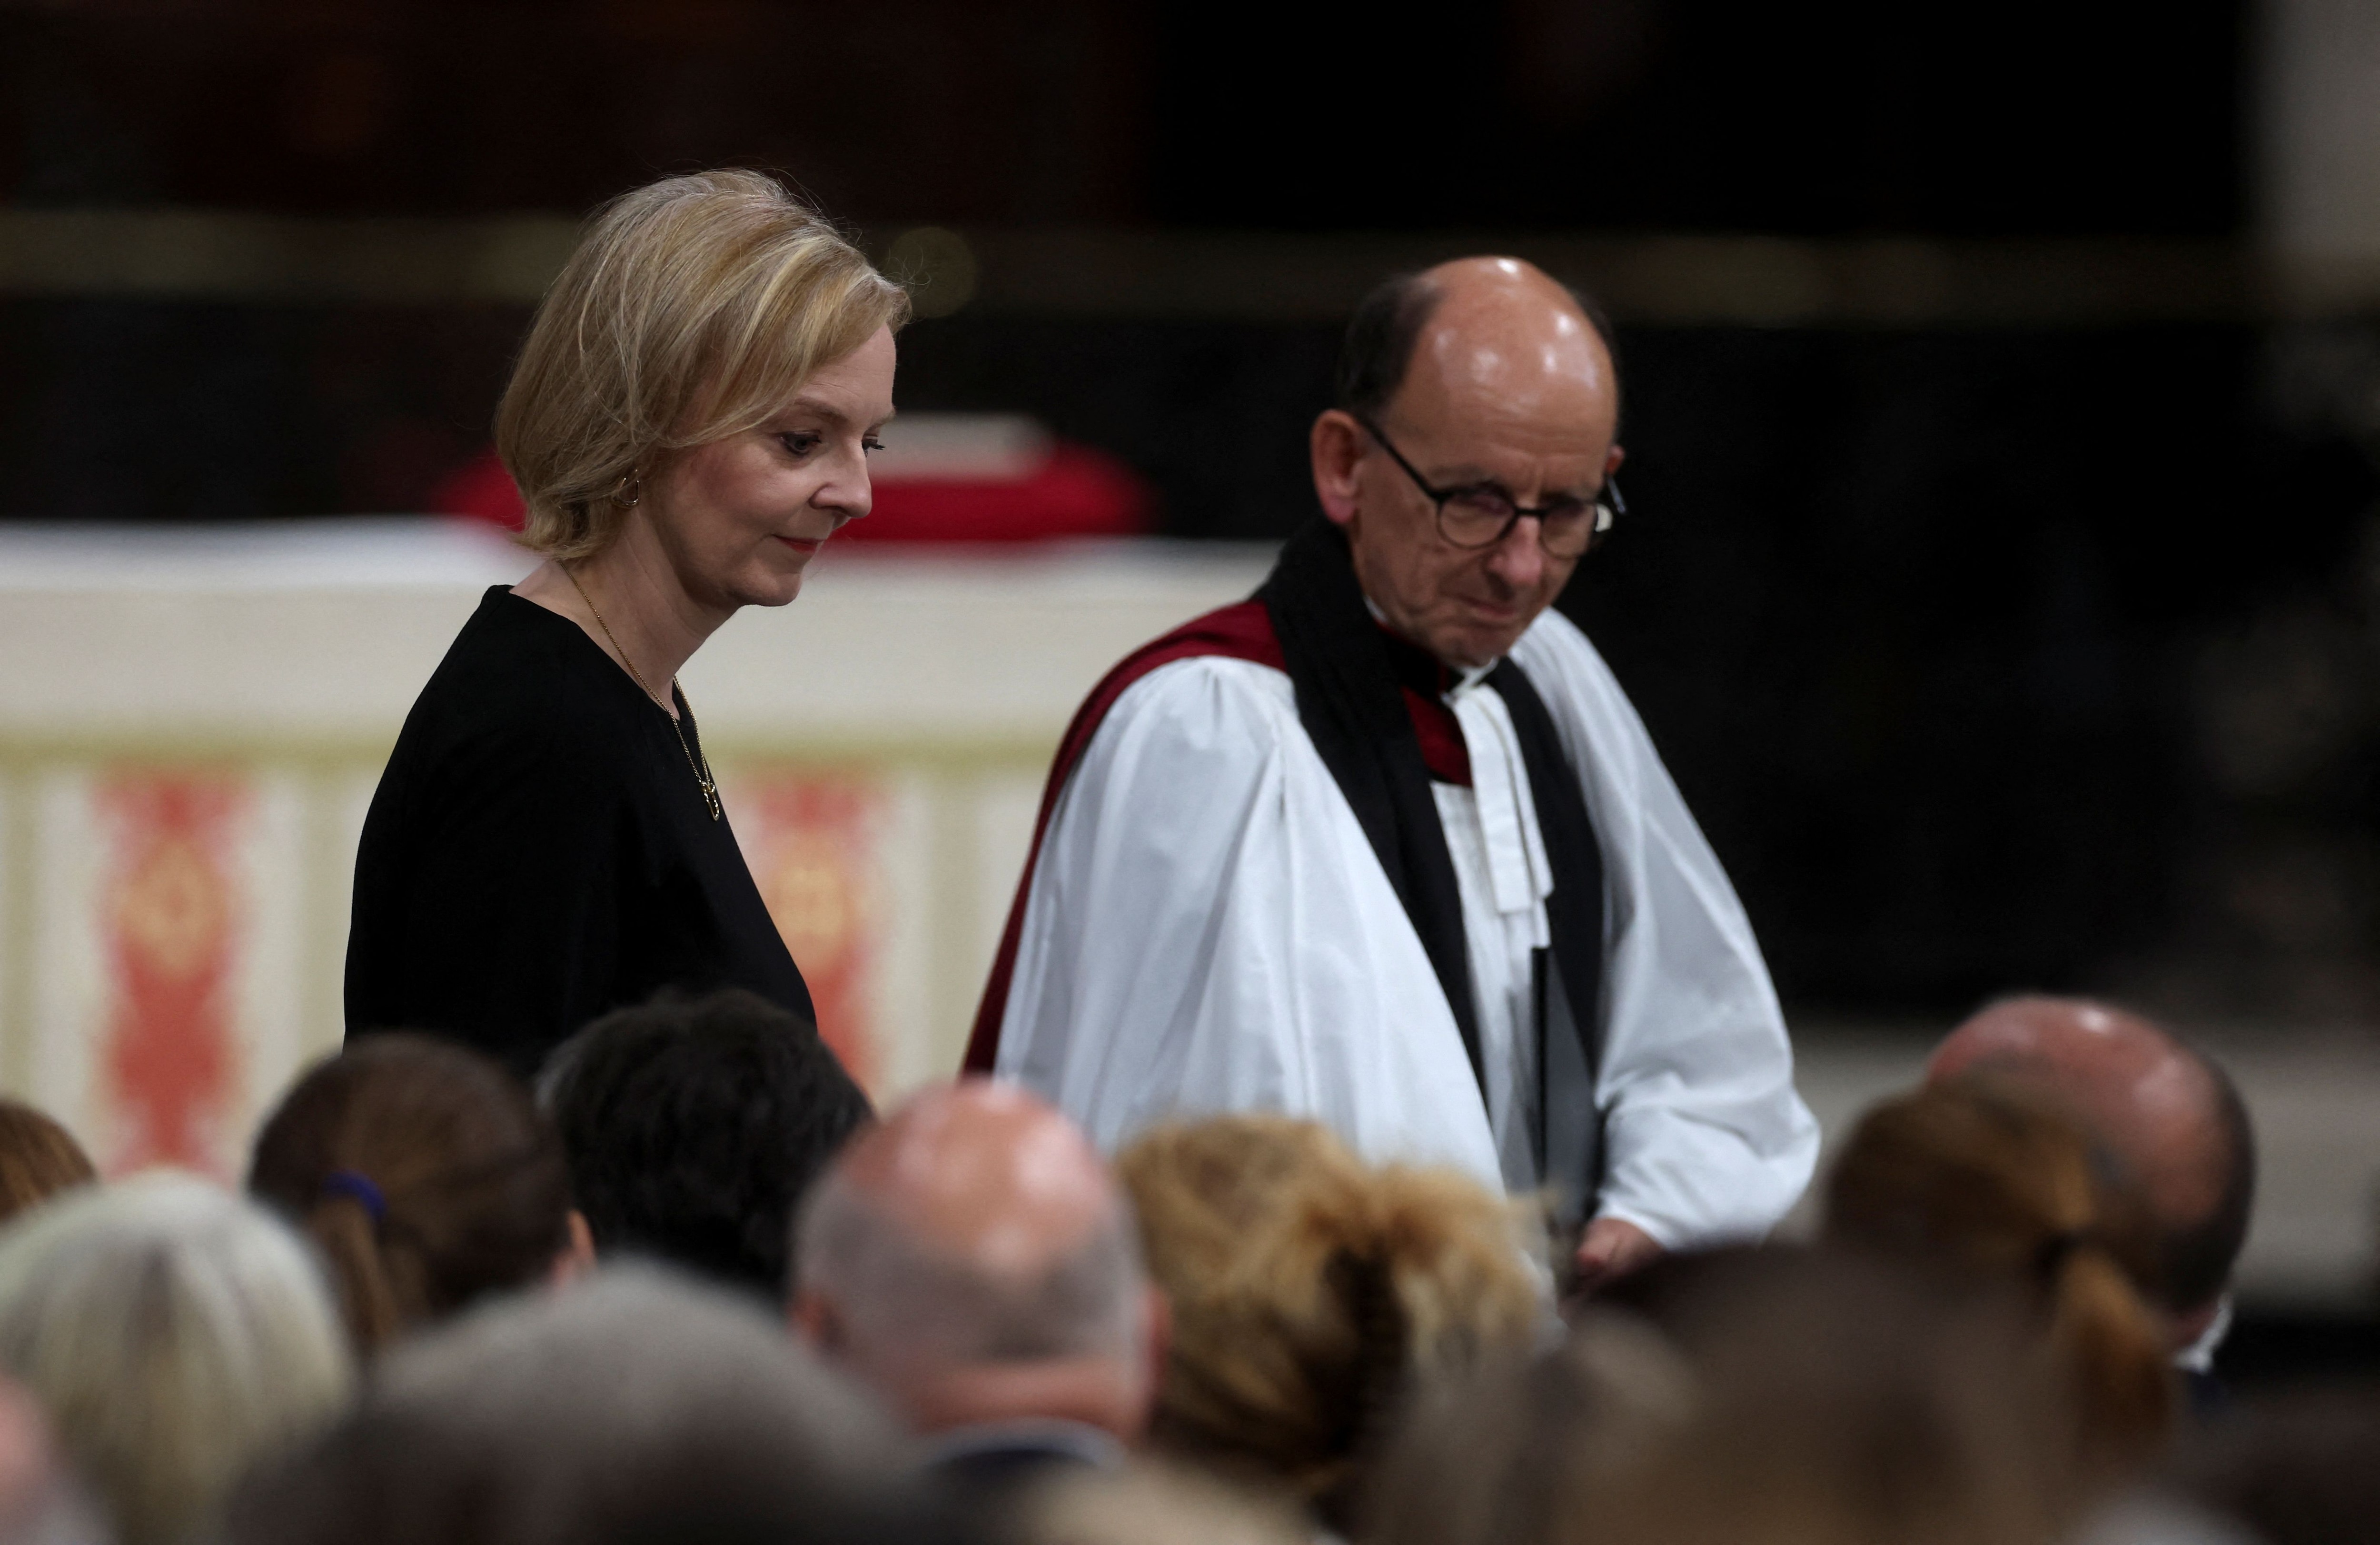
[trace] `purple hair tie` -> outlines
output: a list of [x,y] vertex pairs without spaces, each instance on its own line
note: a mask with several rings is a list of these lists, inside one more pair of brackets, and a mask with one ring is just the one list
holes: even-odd
[[342,1197],[355,1201],[363,1208],[376,1226],[385,1222],[387,1210],[385,1199],[380,1189],[369,1177],[354,1170],[341,1169],[330,1173],[322,1183],[320,1193],[323,1198]]

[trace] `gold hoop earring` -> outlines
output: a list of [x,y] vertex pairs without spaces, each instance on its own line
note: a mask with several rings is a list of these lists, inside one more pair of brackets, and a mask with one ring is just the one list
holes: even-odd
[[636,507],[641,501],[641,481],[638,469],[632,467],[620,479],[611,494],[612,502],[622,507]]

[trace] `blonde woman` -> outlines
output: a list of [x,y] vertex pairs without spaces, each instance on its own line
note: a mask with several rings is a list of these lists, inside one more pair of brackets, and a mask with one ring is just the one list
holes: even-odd
[[1237,1480],[1274,1489],[1310,1506],[1318,1522],[1342,1534],[1366,1466],[1409,1395],[1427,1383],[1531,1344],[1552,1324],[1541,1230],[1531,1239],[1521,1210],[1456,1171],[1366,1166],[1319,1124],[1271,1115],[1232,1115],[1150,1131],[1120,1154],[1116,1166],[1138,1217],[1148,1271],[1170,1300],[1172,1331],[1149,1439],[1156,1448]]
[[0,1368],[41,1403],[70,1463],[108,1520],[117,1545],[170,1545],[210,1538],[227,1490],[252,1463],[326,1424],[344,1405],[352,1377],[344,1332],[319,1273],[295,1235],[259,1208],[192,1175],[155,1171],[110,1186],[87,1188],[33,1210],[0,1235]]
[[894,333],[907,316],[906,297],[816,213],[761,175],[725,171],[667,179],[626,194],[601,213],[538,310],[497,417],[497,446],[529,511],[523,540],[547,560],[518,586],[491,589],[414,706],[377,791],[358,850],[346,979],[347,1033],[404,1027],[454,1035],[528,1075],[547,1051],[591,1018],[665,989],[747,988],[809,1020],[810,998],[739,853],[677,671],[742,606],[790,603],[820,545],[871,507],[866,456],[892,409]]

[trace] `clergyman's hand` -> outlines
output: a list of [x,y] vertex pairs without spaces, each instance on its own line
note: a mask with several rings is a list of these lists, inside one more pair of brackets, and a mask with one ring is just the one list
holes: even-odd
[[1575,1254],[1576,1287],[1583,1291],[1604,1285],[1651,1263],[1664,1253],[1662,1247],[1638,1226],[1615,1217],[1600,1217],[1588,1223]]

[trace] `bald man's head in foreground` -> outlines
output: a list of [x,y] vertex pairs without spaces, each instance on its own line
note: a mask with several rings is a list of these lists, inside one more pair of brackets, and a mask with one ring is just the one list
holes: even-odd
[[[1390,627],[1451,666],[1484,665],[1504,655],[1567,584],[1623,453],[1616,443],[1620,395],[1608,339],[1577,296],[1532,265],[1508,257],[1463,259],[1387,282],[1363,302],[1351,323],[1341,364],[1337,405],[1318,417],[1309,438],[1313,475],[1324,514],[1346,529],[1363,590]],[[1462,496],[1442,503],[1431,494],[1486,493],[1546,517],[1517,519],[1497,538],[1491,520],[1478,547],[1449,538],[1470,536]]]
[[1131,1442],[1145,1429],[1162,1360],[1166,1307],[1143,1272],[1132,1212],[1103,1160],[1067,1118],[1014,1085],[974,1080],[918,1096],[851,1142],[807,1203],[799,1224],[795,1324],[820,1352],[871,1386],[919,1433],[1037,1419],[1080,1422]]
[[2028,995],[1992,1004],[1949,1033],[1928,1064],[1928,1081],[1973,1075],[2016,1079],[2041,1089],[2063,1101],[2125,1168],[2143,1196],[2160,1236],[2164,1279],[2162,1296],[2177,1346],[2196,1342],[2217,1313],[2247,1230],[2254,1186],[2254,1144],[2244,1105],[2228,1076],[2213,1062],[2139,1015],[2084,1000]]

